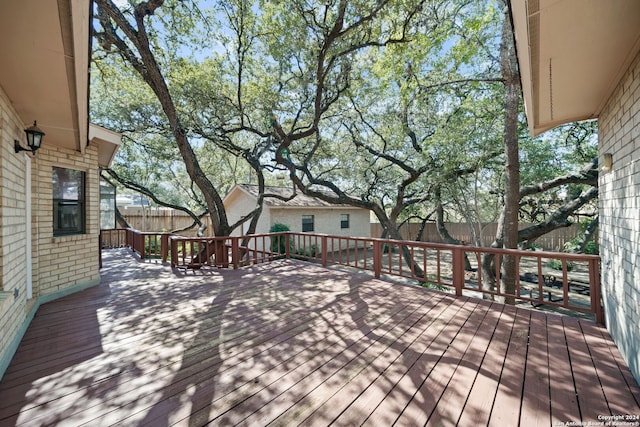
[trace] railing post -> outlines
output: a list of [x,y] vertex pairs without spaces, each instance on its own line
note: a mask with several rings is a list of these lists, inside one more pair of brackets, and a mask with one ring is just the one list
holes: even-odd
[[590,287],[591,307],[594,312],[596,322],[603,325],[605,324],[604,313],[601,301],[600,271],[599,264],[599,259],[593,259],[588,262],[589,267]]
[[239,237],[231,237],[232,241],[231,242],[232,246],[231,250],[232,254],[231,253],[232,259],[233,269],[238,269],[239,265]]
[[177,243],[176,245],[175,240],[173,237],[169,239],[171,257],[170,264],[172,269],[176,267],[177,257]]
[[145,259],[145,239],[146,241],[145,235],[140,232],[137,233],[138,237],[138,246],[140,257],[141,259]]
[[373,266],[374,274],[376,278],[380,278],[381,274],[381,257],[382,259],[381,240],[373,240]]
[[164,232],[161,236],[161,251],[162,261],[164,264],[167,260],[168,256],[168,242],[169,234],[165,233]]
[[322,246],[321,251],[322,267],[327,267],[328,256],[327,255],[327,247],[328,239],[326,235],[322,235],[324,236],[321,236],[321,246]]
[[462,291],[464,283],[464,250],[463,246],[457,246],[452,249],[452,270],[453,283],[457,296],[462,296]]
[[284,235],[285,251],[285,257],[286,259],[290,259],[291,258],[290,243],[290,235],[289,233],[285,233]]

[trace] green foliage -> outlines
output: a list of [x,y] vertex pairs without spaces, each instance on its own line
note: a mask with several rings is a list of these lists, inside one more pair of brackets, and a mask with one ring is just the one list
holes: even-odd
[[[580,236],[565,243],[563,248],[565,252],[573,253],[578,251],[584,241]],[[599,254],[599,248],[596,242],[592,240],[588,242],[584,246],[582,253],[593,255]]]
[[[271,236],[271,250],[274,252],[281,253],[281,254],[286,252],[286,243],[287,239],[282,234],[277,236]],[[281,233],[290,231],[290,227],[284,224],[278,223],[274,223],[271,227],[269,231],[271,233]]]
[[431,282],[424,282],[420,283],[420,286],[425,288],[430,289],[441,291],[449,292],[451,291],[450,287],[445,286],[437,283]]
[[595,255],[599,254],[599,248],[598,244],[594,241],[590,241],[585,245],[584,249],[584,253],[586,254]]
[[[338,38],[328,40],[343,3],[334,1],[310,3],[306,0],[274,1],[222,0],[214,2],[168,0],[146,19],[152,46],[200,166],[222,195],[235,184],[256,179],[256,168],[264,172],[267,184],[283,184],[276,179],[284,168],[273,161],[282,136],[275,133],[276,123],[290,139],[287,148],[296,176],[306,185],[330,183],[361,201],[373,203],[384,214],[403,219],[433,212],[435,187],[451,219],[480,223],[496,220],[503,206],[504,183],[503,130],[503,85],[499,71],[499,48],[503,14],[492,2],[472,2],[461,0],[429,2],[414,0],[387,2],[364,0],[348,2]],[[168,201],[195,209],[204,205],[204,196],[190,180],[164,113],[152,91],[116,52],[96,45],[91,81],[91,121],[126,134],[113,166],[120,175],[148,187]],[[597,142],[595,122],[567,125],[538,138],[528,138],[523,119],[520,142],[522,185],[538,183],[577,169],[594,155]],[[583,186],[566,186],[523,200],[522,217],[538,222]],[[272,248],[282,253],[285,243],[272,240]],[[260,164],[248,162],[255,153]]]
[[298,255],[304,259],[305,258],[316,258],[319,253],[319,249],[317,245],[313,244],[309,247],[303,247],[297,248],[294,250],[294,254]]
[[[547,262],[547,266],[552,269],[562,271],[562,261],[561,261],[557,259],[552,259]],[[566,266],[567,264],[567,271],[572,271],[574,266],[572,262],[571,261],[567,261]]]

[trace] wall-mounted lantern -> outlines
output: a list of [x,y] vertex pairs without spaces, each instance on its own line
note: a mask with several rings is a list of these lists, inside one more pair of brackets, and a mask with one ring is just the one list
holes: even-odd
[[36,120],[32,126],[24,130],[27,138],[28,149],[21,146],[19,140],[14,140],[14,148],[16,153],[23,151],[31,151],[35,155],[36,151],[41,147],[42,139],[45,134],[42,130],[37,127]]
[[604,172],[608,172],[612,170],[613,166],[613,157],[611,153],[604,153],[602,157],[602,163],[601,170]]

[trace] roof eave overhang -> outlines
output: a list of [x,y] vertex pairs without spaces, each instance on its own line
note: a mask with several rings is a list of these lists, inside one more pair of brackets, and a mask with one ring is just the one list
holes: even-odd
[[88,80],[90,37],[89,33],[90,1],[84,0],[1,0],[0,5],[0,57],[4,61],[0,71],[0,84],[24,125],[29,126],[37,119],[38,125],[45,133],[44,146],[52,146],[84,152],[88,143]]
[[123,135],[93,124],[89,124],[89,140],[90,144],[94,144],[97,146],[98,154],[98,165],[102,168],[108,168],[110,165],[121,143],[122,136]]
[[627,69],[640,49],[640,0],[617,0],[613,2],[603,2],[599,0],[511,0],[511,6],[526,114],[530,133],[536,135],[566,123],[597,118]]

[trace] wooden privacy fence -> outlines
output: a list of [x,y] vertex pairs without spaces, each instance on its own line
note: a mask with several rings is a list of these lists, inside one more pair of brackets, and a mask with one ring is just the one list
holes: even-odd
[[[565,243],[570,241],[579,236],[581,232],[579,224],[572,224],[571,226],[554,230],[540,237],[535,240],[535,245],[545,250],[552,251],[562,251]],[[465,223],[444,223],[451,236],[462,242],[466,242],[466,244],[474,244],[474,239],[469,229],[469,225]],[[487,247],[491,245],[495,237],[497,228],[497,223],[485,223],[476,228],[476,234],[479,236],[483,246]],[[445,243],[440,237],[437,231],[436,225],[432,223],[428,223],[425,228],[421,241],[435,243]],[[421,224],[415,223],[404,224],[399,230],[404,240],[416,240]],[[371,223],[371,236],[381,236],[383,231],[381,224],[377,223]],[[519,230],[532,225],[528,223],[519,224]]]
[[[154,232],[158,230],[168,231],[185,228],[193,224],[193,219],[184,212],[172,209],[127,207],[120,210],[130,227],[137,230]],[[580,230],[578,223],[571,226],[555,230],[535,240],[535,244],[545,250],[556,251],[561,251],[565,243],[579,236]],[[466,223],[446,223],[447,230],[454,238],[467,243],[473,243],[473,238]],[[485,223],[478,227],[477,235],[481,236],[482,246],[490,246],[494,239],[497,227],[497,223]],[[445,243],[438,234],[435,224],[429,222],[426,226],[421,242]],[[401,227],[400,231],[404,240],[415,240],[419,232],[420,224],[416,223],[410,223]],[[370,223],[370,236],[378,237],[382,235],[382,226],[378,223]],[[211,233],[212,229],[209,216],[205,216],[201,219],[207,227],[207,234]],[[182,234],[196,237],[197,227],[182,233]],[[520,229],[532,224],[519,224]]]
[[[159,230],[167,231],[182,229],[193,225],[193,219],[186,213],[179,210],[162,208],[138,207],[125,207],[120,209],[120,212],[131,228],[143,231],[156,232]],[[212,229],[210,218],[206,214],[201,220],[207,227],[207,231],[210,233]],[[182,234],[195,236],[197,232],[197,226],[192,229],[184,232]]]
[[[458,295],[467,295],[483,298],[497,298],[535,305],[543,305],[593,314],[598,323],[604,322],[600,293],[600,261],[599,256],[540,251],[511,250],[372,238],[343,237],[308,233],[273,233],[235,237],[191,237],[127,230],[125,234],[126,244],[142,258],[154,257],[170,263],[172,268],[198,269],[204,267],[239,268],[247,265],[273,261],[282,258],[292,258],[321,263],[323,266],[338,265],[371,272],[377,277],[384,275],[396,276],[417,281],[428,287],[450,289]],[[506,260],[513,262],[517,273],[509,291],[505,290],[501,267]],[[486,256],[493,257],[493,261],[485,266],[482,259]],[[120,231],[104,230],[103,242],[109,239],[105,235]],[[408,266],[403,256],[409,257],[412,261]],[[469,261],[469,268],[465,269],[465,259]]]

